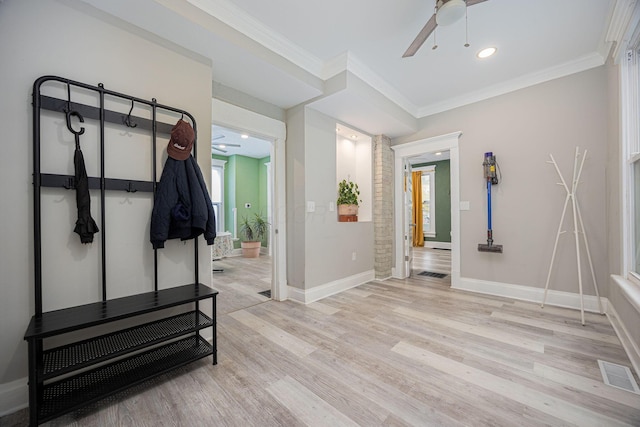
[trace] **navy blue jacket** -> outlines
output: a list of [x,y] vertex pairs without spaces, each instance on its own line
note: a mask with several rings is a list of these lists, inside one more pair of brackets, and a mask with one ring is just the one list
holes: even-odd
[[181,161],[168,157],[156,190],[150,230],[150,240],[154,248],[163,248],[166,240],[179,238],[183,240],[193,239],[203,233],[208,245],[212,245],[216,236],[216,223],[212,204],[201,171],[192,155],[186,160]]

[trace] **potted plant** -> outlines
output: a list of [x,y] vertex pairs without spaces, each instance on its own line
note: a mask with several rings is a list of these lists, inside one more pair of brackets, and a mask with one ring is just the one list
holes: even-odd
[[250,219],[246,216],[243,217],[240,223],[240,233],[242,238],[241,245],[243,257],[248,258],[258,258],[260,251],[262,239],[266,236],[268,229],[268,223],[260,214],[255,213],[253,218]]
[[357,221],[358,207],[360,201],[359,197],[360,193],[357,183],[344,179],[338,184],[338,196],[337,200],[338,210],[338,218],[339,222],[353,222]]

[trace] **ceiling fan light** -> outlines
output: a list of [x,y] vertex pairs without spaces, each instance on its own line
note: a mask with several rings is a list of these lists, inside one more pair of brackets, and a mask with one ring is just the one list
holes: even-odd
[[465,14],[466,8],[466,4],[464,0],[450,0],[438,8],[436,15],[436,21],[438,25],[444,26],[452,24],[462,18]]
[[477,57],[481,59],[487,58],[491,56],[496,53],[497,49],[498,48],[493,47],[489,47],[481,50],[477,53]]

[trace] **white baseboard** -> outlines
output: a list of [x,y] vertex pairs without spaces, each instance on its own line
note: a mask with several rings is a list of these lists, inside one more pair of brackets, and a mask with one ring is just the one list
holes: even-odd
[[632,338],[624,324],[620,319],[612,303],[608,308],[607,315],[630,360],[637,375],[640,375],[640,349],[638,345]]
[[[533,302],[542,303],[544,295],[544,288],[539,288],[468,278],[460,277],[454,284],[452,280],[452,288],[456,289],[497,296]],[[580,310],[580,295],[575,293],[552,290],[547,292],[546,305],[576,309]],[[584,311],[599,313],[598,300],[596,296],[584,295]],[[604,313],[606,313],[609,304],[607,298],[601,297],[601,301]]]
[[21,409],[28,407],[28,385],[27,378],[23,378],[10,382],[11,383],[0,384],[0,417],[13,413]]
[[441,249],[447,249],[451,250],[451,242],[428,241],[427,241],[425,239],[424,244],[425,249],[426,248]]
[[614,292],[619,292],[624,299],[636,310],[638,316],[628,315],[627,316],[625,325],[625,319],[621,318],[615,308],[614,304],[609,304],[609,309],[607,314],[615,331],[619,338],[637,374],[640,375],[640,342],[636,341],[628,330],[636,331],[638,327],[636,318],[640,317],[640,291],[637,286],[621,276],[617,275],[610,275],[610,281],[612,288],[610,288],[610,296]]
[[289,286],[288,287],[288,298],[295,301],[307,304],[320,300],[324,298],[352,288],[376,279],[375,278],[375,270],[370,270],[365,272],[354,275],[305,290]]
[[[226,256],[230,257],[241,257],[242,255],[242,249],[240,248],[236,248],[232,250],[232,252],[228,255]],[[260,250],[260,254],[263,255],[268,255],[269,253],[269,248],[267,247],[261,247]]]

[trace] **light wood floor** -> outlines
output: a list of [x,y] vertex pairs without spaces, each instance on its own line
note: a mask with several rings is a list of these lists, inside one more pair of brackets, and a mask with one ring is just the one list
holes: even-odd
[[[423,271],[440,273],[450,275],[451,273],[451,251],[449,250],[436,249],[420,247],[414,247],[413,250],[412,277],[418,278],[422,277],[417,274]],[[448,277],[447,280],[451,280]]]
[[257,258],[229,257],[213,261],[213,268],[224,270],[220,272],[213,272],[212,286],[219,291],[217,298],[217,315],[219,316],[255,305],[271,299],[258,293],[271,289],[271,278],[272,260],[270,256],[261,255]]
[[[49,426],[356,426],[599,426],[640,425],[640,396],[603,385],[597,359],[631,366],[606,317],[586,313],[587,326],[580,326],[579,312],[527,303],[451,290],[447,282],[439,279],[412,278],[405,280],[374,281],[307,306],[298,303],[268,301],[218,316],[218,365],[212,367],[210,358],[173,372],[91,408],[53,420]],[[22,423],[17,415],[0,423],[9,425]]]

